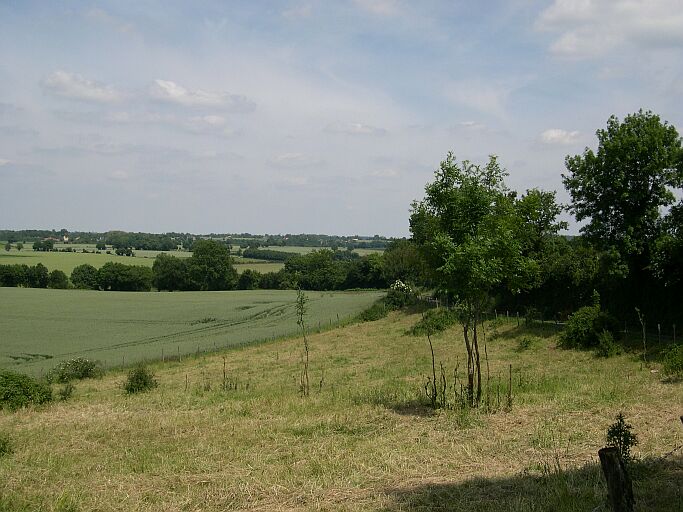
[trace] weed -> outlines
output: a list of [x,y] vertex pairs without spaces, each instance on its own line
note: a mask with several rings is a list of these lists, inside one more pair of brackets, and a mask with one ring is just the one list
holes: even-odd
[[539,339],[531,336],[524,336],[518,341],[517,351],[520,352],[530,349]]
[[0,458],[13,453],[12,441],[9,435],[0,431]]
[[626,423],[623,413],[620,412],[617,416],[617,421],[608,428],[606,439],[608,446],[612,446],[617,448],[622,459],[626,463],[632,461],[631,448],[637,445],[638,443],[637,435],[632,432],[632,425]]
[[458,318],[454,310],[443,308],[428,310],[422,317],[407,333],[416,336],[423,336],[429,333],[434,333],[443,331],[447,329],[458,322]]
[[60,401],[65,401],[69,400],[72,396],[75,388],[71,382],[68,382],[59,389],[58,393],[58,397]]
[[155,380],[153,372],[147,368],[145,364],[140,364],[130,370],[127,380],[124,384],[124,390],[129,394],[147,391],[152,389],[158,386],[158,382]]
[[374,321],[379,320],[387,316],[389,310],[382,300],[376,302],[371,306],[363,311],[358,315],[358,319],[363,322]]

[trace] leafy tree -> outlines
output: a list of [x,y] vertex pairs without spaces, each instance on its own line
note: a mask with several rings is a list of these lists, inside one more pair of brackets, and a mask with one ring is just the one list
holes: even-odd
[[97,242],[96,245],[96,250],[106,250],[106,244],[103,242]]
[[54,289],[67,289],[69,285],[68,277],[63,271],[55,269],[49,273],[48,280],[48,287]]
[[188,267],[190,279],[199,290],[227,290],[234,289],[237,281],[237,273],[233,266],[230,254],[226,246],[213,240],[197,240],[193,245],[193,252],[188,262]]
[[250,269],[245,269],[240,275],[238,280],[237,287],[240,290],[251,290],[258,289],[261,276],[260,272]]
[[154,286],[159,290],[166,290],[170,291],[177,290],[187,290],[192,288],[188,273],[188,266],[185,259],[169,255],[165,253],[160,253],[156,257],[152,267],[154,276],[153,281]]
[[661,209],[674,203],[675,197],[671,189],[683,187],[683,151],[680,138],[675,128],[666,122],[662,123],[658,115],[642,111],[628,116],[621,123],[615,115],[609,118],[606,129],[597,130],[598,146],[597,153],[587,147],[582,155],[568,156],[565,162],[568,173],[563,176],[563,181],[572,198],[571,210],[579,221],[588,220],[587,224],[580,231],[598,248],[607,249],[615,247],[626,259],[641,255],[648,256],[651,243],[659,236]]
[[527,286],[537,267],[533,261],[522,255],[521,241],[517,235],[519,221],[514,204],[514,195],[510,194],[504,183],[505,172],[499,165],[496,157],[492,156],[484,167],[465,161],[459,164],[451,152],[436,172],[434,181],[426,185],[424,201],[413,203],[410,224],[414,241],[422,247],[438,287],[457,299],[468,358],[468,395],[472,405],[478,405],[481,399],[481,374],[478,327],[482,320],[482,314],[489,305],[493,291],[502,287],[517,291]]
[[24,246],[23,243],[19,242],[20,243],[17,243],[15,247],[16,247],[17,251],[21,251],[22,250]]
[[417,244],[412,240],[394,240],[387,247],[382,256],[382,274],[385,282],[392,283],[398,280],[406,283],[419,284],[424,283],[427,278],[428,271],[426,262]]
[[33,288],[46,288],[48,284],[49,277],[47,268],[39,262],[37,265],[27,268],[26,275],[26,286]]
[[4,248],[6,251],[10,251],[12,247],[10,243],[6,243],[4,247]]
[[97,269],[93,266],[89,264],[82,264],[74,268],[71,274],[71,281],[76,289],[98,289],[97,273]]
[[121,291],[150,291],[152,286],[153,272],[149,267],[130,265],[126,265],[121,263],[107,262],[97,271],[97,277],[98,285],[102,290]]

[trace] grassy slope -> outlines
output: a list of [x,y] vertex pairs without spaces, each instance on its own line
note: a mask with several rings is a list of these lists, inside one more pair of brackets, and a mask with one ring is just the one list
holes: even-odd
[[[141,293],[11,288],[0,288],[0,332],[3,340],[0,346],[0,366],[37,374],[54,366],[58,360],[82,356],[103,361],[108,367],[144,359],[162,359],[162,349],[165,357],[184,354],[295,333],[297,329],[294,307],[297,291],[267,290],[221,292],[145,292]],[[381,296],[381,292],[310,292],[310,310],[312,323],[327,325],[357,314]]]
[[[543,332],[527,351],[517,351],[519,334],[509,325],[488,346],[492,375],[505,374],[510,362],[514,368],[513,411],[484,415],[446,410],[433,414],[419,404],[421,383],[431,367],[425,339],[402,336],[417,317],[394,313],[386,320],[336,329],[310,336],[312,396],[303,400],[297,393],[302,341],[293,339],[225,352],[227,375],[238,382],[237,390],[222,391],[223,356],[219,355],[155,366],[160,387],[145,395],[125,397],[119,387],[125,375],[116,372],[101,380],[80,382],[73,401],[14,414],[0,413],[0,431],[10,431],[17,451],[0,462],[0,509],[169,511],[249,509],[262,510],[513,510],[605,511],[605,488],[595,459],[607,428],[618,411],[624,411],[641,440],[635,454],[643,458],[660,456],[683,442],[683,430],[678,419],[683,403],[683,384],[662,382],[660,375],[641,368],[635,357],[626,355],[607,360],[594,358],[590,353],[557,350],[554,338]],[[637,510],[679,511],[682,504],[683,461],[678,453],[635,468]],[[436,355],[450,369],[464,357],[457,328],[434,339]]]

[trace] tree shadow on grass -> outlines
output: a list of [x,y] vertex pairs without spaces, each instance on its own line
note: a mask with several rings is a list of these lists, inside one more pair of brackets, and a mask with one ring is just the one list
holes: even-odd
[[[497,337],[504,339],[508,339],[517,338],[523,336],[531,336],[544,339],[550,338],[558,334],[562,330],[563,326],[552,323],[546,322],[542,324],[539,322],[529,324],[523,323],[510,329],[507,329],[497,334]],[[487,330],[487,335],[492,337],[493,330],[490,326]]]
[[[525,474],[500,478],[476,478],[453,484],[445,483],[423,484],[388,490],[393,502],[385,511],[503,511],[526,512],[530,511],[577,512],[581,511],[608,512],[607,490],[599,463],[591,463],[580,468],[545,472],[539,475]],[[683,456],[648,460],[632,463],[631,470],[636,506],[635,511],[668,512],[683,511]]]

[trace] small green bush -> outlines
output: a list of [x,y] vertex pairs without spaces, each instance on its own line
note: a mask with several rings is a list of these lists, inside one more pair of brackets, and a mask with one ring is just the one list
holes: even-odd
[[456,311],[446,308],[430,309],[423,316],[407,333],[416,336],[424,336],[428,333],[442,332],[458,322]]
[[145,364],[140,364],[130,370],[127,380],[124,384],[124,390],[129,394],[147,391],[152,389],[158,386],[158,384],[154,377],[153,372],[147,368]]
[[379,301],[374,304],[365,310],[361,312],[358,316],[359,320],[365,322],[378,320],[387,316],[389,309],[382,301]]
[[605,312],[601,311],[599,304],[582,307],[570,316],[565,328],[560,337],[560,344],[566,348],[592,348],[598,346],[601,334],[606,331],[613,335],[614,333],[618,332],[618,322],[612,317]]
[[683,345],[674,345],[664,352],[662,371],[666,376],[677,378],[683,378]]
[[7,433],[0,432],[0,458],[6,455],[9,455],[13,453],[13,449],[11,439]]
[[607,330],[603,330],[598,336],[598,343],[596,349],[596,356],[608,358],[621,353],[621,348],[615,341],[613,336],[611,332]]
[[617,416],[617,421],[608,428],[606,437],[607,445],[617,448],[623,461],[627,463],[633,460],[633,456],[631,454],[631,448],[637,445],[638,443],[637,435],[632,432],[632,425],[626,423],[623,413],[620,412]]
[[0,409],[6,408],[13,411],[31,404],[42,404],[52,400],[52,391],[49,385],[26,375],[5,370],[0,370]]
[[417,297],[415,293],[411,288],[411,287],[399,280],[398,280],[392,284],[387,292],[385,300],[386,305],[393,309],[400,309],[407,306],[415,305],[417,302]]
[[538,340],[538,338],[531,336],[523,336],[518,342],[517,350],[520,352],[530,349]]
[[94,378],[103,376],[103,370],[101,364],[96,361],[89,360],[85,358],[77,358],[61,362],[47,374],[48,382],[66,383],[72,380],[79,380],[87,378]]

